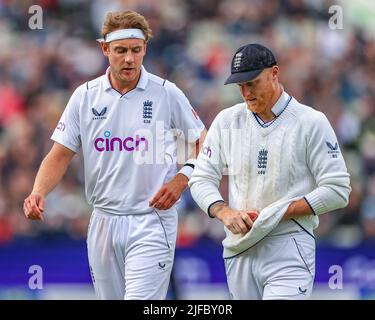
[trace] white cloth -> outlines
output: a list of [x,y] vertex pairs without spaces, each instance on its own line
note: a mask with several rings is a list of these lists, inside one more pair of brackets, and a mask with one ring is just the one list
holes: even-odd
[[235,234],[231,233],[228,229],[225,229],[227,235],[223,242],[223,246],[227,255],[224,256],[229,257],[237,255],[249,248],[253,246],[261,240],[267,235],[275,228],[276,228],[290,204],[295,201],[300,199],[300,196],[295,198],[279,201],[265,208],[260,212],[258,217],[250,231],[245,234]]
[[86,196],[89,204],[96,208],[116,215],[140,214],[152,211],[148,203],[163,184],[171,179],[177,173],[176,136],[190,144],[198,139],[204,127],[183,92],[172,83],[149,73],[142,66],[141,75],[136,88],[122,95],[111,86],[109,79],[109,68],[106,74],[82,85],[75,90],[51,138],[53,140],[76,152],[82,147],[84,162]]
[[[334,131],[324,114],[299,103],[293,97],[282,113],[267,127],[261,125],[254,114],[249,111],[245,103],[238,104],[220,112],[214,120],[209,130],[189,184],[193,198],[206,213],[212,203],[223,199],[218,189],[223,174],[229,174],[229,206],[238,210],[256,210],[261,211],[272,204],[294,198],[306,198],[315,214],[296,219],[308,232],[313,233],[319,222],[317,215],[346,206],[351,189],[348,173]],[[228,243],[239,240],[226,229],[228,239],[224,240],[224,257],[231,256]],[[290,97],[285,91],[280,97],[276,104],[286,103]]]

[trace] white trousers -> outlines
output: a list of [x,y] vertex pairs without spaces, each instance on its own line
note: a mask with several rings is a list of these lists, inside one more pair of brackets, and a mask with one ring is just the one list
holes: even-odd
[[254,246],[246,251],[234,257],[225,259],[225,265],[228,285],[230,293],[232,299],[273,300],[301,300],[309,298],[312,291],[315,273],[315,239],[304,231],[297,231],[297,232],[278,235],[271,235],[266,237]]
[[156,300],[166,299],[174,257],[177,229],[177,212],[175,207],[165,211],[157,210],[147,214],[118,216],[102,212],[95,208],[90,221],[87,243],[88,247],[88,255],[91,273],[96,294],[99,299],[121,300],[119,299]]

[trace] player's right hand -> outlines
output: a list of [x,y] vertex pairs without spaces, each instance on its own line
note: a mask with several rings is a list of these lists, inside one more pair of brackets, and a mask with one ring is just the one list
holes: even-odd
[[30,194],[24,201],[23,209],[24,211],[25,216],[29,219],[34,220],[44,220],[43,214],[44,210],[44,205],[45,199],[42,195],[38,194]]
[[252,227],[254,222],[258,216],[258,213],[255,211],[241,211],[235,210],[229,207],[225,207],[220,213],[218,217],[229,230],[234,234],[245,234],[250,231]]

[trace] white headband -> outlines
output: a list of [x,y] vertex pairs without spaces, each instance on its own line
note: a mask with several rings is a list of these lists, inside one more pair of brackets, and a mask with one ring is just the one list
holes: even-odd
[[117,40],[132,38],[142,39],[145,40],[145,36],[142,30],[140,29],[120,29],[122,30],[118,30],[108,33],[105,37],[105,39],[101,38],[100,39],[96,39],[96,41],[101,42],[107,42],[107,43],[112,41]]

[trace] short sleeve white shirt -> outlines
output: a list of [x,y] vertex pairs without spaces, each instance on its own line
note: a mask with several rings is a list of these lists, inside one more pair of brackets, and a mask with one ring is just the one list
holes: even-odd
[[185,95],[177,86],[170,82],[147,72],[142,65],[141,75],[136,88],[123,95],[111,87],[108,68],[106,74],[78,87],[72,95],[54,132],[51,139],[76,152],[82,147],[84,162],[86,195],[88,202],[96,208],[118,215],[147,213],[152,210],[149,206],[149,201],[164,183],[171,179],[177,171],[176,136],[190,143],[198,139],[204,127]]

